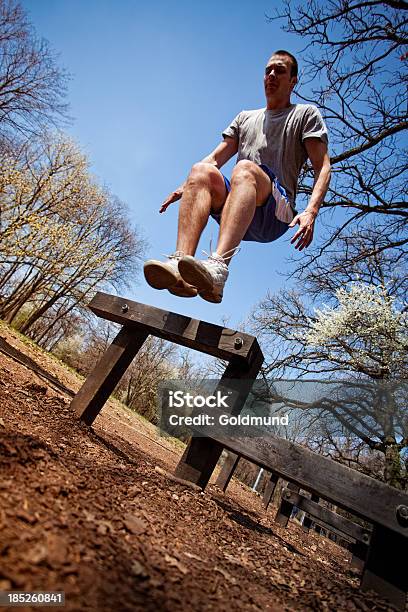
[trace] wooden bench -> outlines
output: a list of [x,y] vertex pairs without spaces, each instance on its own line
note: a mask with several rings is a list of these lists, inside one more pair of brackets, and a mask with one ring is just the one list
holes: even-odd
[[[103,355],[73,400],[71,406],[82,421],[91,425],[149,335],[153,335],[189,348],[226,360],[228,364],[218,386],[222,386],[222,380],[228,380],[229,387],[235,379],[239,390],[231,413],[238,414],[242,408],[264,360],[263,354],[255,337],[244,333],[136,302],[100,292],[95,295],[89,306],[90,310],[100,317],[123,325],[121,330]],[[185,451],[176,471],[176,476],[194,483],[203,488],[208,482],[222,452],[222,445],[207,438],[192,438]]]
[[[367,556],[369,543],[371,535],[371,527],[365,530],[359,525],[319,505],[320,497],[312,493],[310,499],[299,493],[300,488],[290,482],[281,492],[281,502],[275,517],[275,522],[286,527],[295,506],[305,513],[302,529],[307,532],[314,526],[317,533],[324,529],[344,543],[352,553],[351,565],[363,571],[364,567],[364,562]],[[226,457],[221,471],[215,483],[225,492],[227,487],[240,459],[239,455],[229,452]],[[267,510],[279,480],[283,481],[276,472],[271,472],[263,493],[263,503]]]

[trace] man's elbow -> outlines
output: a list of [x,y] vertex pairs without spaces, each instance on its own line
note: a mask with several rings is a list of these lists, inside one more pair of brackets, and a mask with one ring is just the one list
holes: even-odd
[[201,163],[205,163],[213,165],[217,167],[218,167],[218,163],[214,155],[212,154],[208,155],[208,156],[201,160]]
[[324,178],[324,181],[328,187],[330,182],[332,173],[331,168],[331,164],[330,159],[328,155],[327,154],[321,162],[320,168],[318,172],[319,177]]

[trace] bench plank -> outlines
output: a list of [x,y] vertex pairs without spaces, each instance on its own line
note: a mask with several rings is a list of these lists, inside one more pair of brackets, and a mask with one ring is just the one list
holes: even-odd
[[370,539],[370,534],[369,530],[365,529],[361,526],[322,506],[303,495],[295,492],[287,488],[282,491],[282,497],[310,515],[312,517],[324,523],[324,526],[330,529],[334,528],[343,535],[345,535],[368,544]]
[[[290,442],[271,433],[266,434],[260,430],[250,426],[245,428],[250,437],[240,438],[223,435],[222,428],[203,425],[200,429],[200,433],[219,443],[227,449],[240,455],[266,470],[275,472],[284,479],[297,485],[303,489],[309,491],[370,522],[379,524],[408,538],[408,527],[399,523],[395,509],[400,505],[408,506],[408,495],[405,493],[325,457],[316,454],[300,445]],[[214,410],[214,416],[223,412]]]
[[262,353],[256,338],[245,333],[202,321],[116,296],[98,292],[89,304],[90,310],[100,317],[126,326],[140,328],[156,336],[213,356],[230,361],[235,360],[245,361],[248,365],[257,353]]

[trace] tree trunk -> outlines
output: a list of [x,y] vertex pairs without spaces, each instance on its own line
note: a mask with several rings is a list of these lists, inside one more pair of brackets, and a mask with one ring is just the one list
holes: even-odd
[[44,303],[41,307],[34,311],[22,325],[18,328],[20,332],[24,334],[44,313],[56,303],[59,298],[64,295],[57,293],[50,299]]
[[[19,294],[17,290],[11,295],[3,314],[6,321],[11,324],[21,308],[41,289],[46,286],[45,280],[43,276],[39,274],[37,274],[26,287],[22,286],[22,290]],[[19,287],[20,290],[21,283]]]
[[384,478],[385,482],[391,486],[398,488],[402,488],[402,476],[401,472],[402,470],[399,446],[396,441],[392,436],[387,436],[385,440],[385,457]]

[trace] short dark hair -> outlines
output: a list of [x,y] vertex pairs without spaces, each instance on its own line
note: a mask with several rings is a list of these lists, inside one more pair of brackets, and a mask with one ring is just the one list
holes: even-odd
[[294,55],[289,52],[285,50],[277,50],[271,55],[283,55],[289,57],[291,61],[291,77],[295,76],[296,78],[298,75],[298,64],[297,60]]

